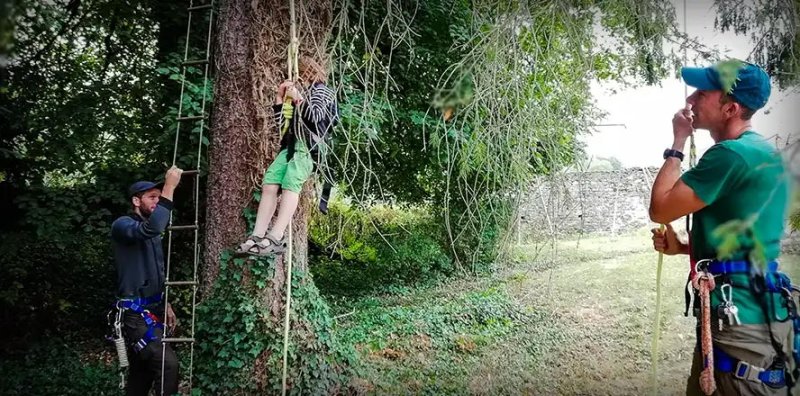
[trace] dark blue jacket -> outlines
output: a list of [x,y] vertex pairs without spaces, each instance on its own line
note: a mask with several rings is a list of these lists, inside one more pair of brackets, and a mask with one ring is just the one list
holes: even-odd
[[111,228],[111,236],[117,271],[117,298],[139,297],[144,298],[163,293],[165,286],[164,256],[161,235],[168,225],[173,203],[168,199],[161,197],[153,213],[146,219],[134,214],[123,216],[114,221]]

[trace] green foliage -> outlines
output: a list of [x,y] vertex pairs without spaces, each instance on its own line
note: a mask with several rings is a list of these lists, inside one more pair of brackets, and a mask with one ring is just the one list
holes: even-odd
[[[198,307],[197,337],[205,341],[197,345],[195,370],[199,394],[251,394],[257,391],[275,393],[281,390],[283,334],[283,309],[273,313],[269,300],[272,295],[275,266],[273,259],[232,259],[227,251],[222,255],[220,272],[211,294]],[[295,270],[291,281],[293,288],[288,375],[291,394],[324,394],[335,393],[347,384],[349,367],[354,357],[353,351],[338,342],[332,332],[333,325],[327,304],[321,298],[309,275]]]
[[722,1],[714,2],[717,9],[717,17],[715,21],[715,28],[723,32],[732,31],[738,34],[748,35],[754,47],[747,60],[760,65],[773,77],[782,88],[787,88],[800,83],[800,47],[798,43],[800,39],[797,16],[800,5],[797,1],[790,1],[778,2],[767,0],[756,0],[740,3],[726,2]]
[[666,75],[670,65],[677,66],[680,62],[675,54],[664,53],[664,40],[671,36],[680,34],[677,31],[674,3],[660,0],[645,1],[613,0],[609,1],[573,2],[574,6],[584,12],[590,12],[594,6],[598,10],[602,26],[612,39],[607,40],[608,44],[601,42],[594,42],[601,47],[594,53],[600,58],[592,63],[596,65],[604,65],[609,67],[600,69],[599,77],[605,76],[617,79],[626,79],[630,77],[643,80],[648,84],[656,84]]
[[714,67],[718,73],[720,83],[724,92],[728,94],[732,93],[738,81],[738,73],[745,65],[745,63],[736,59],[732,59],[717,63]]
[[800,230],[800,209],[796,209],[791,213],[790,218],[790,224],[792,228],[793,231],[797,231]]
[[793,197],[790,203],[789,214],[789,225],[792,231],[796,231],[800,230],[800,191],[795,187],[797,183],[793,183],[794,192]]
[[64,234],[75,230],[96,235],[108,235],[112,219],[112,210],[119,212],[124,211],[116,208],[126,208],[128,203],[123,194],[125,182],[120,180],[115,183],[105,179],[105,183],[94,185],[83,184],[69,187],[49,187],[39,186],[30,188],[16,200],[17,207],[24,211],[25,215],[21,222],[24,227],[35,230],[37,238],[48,238],[54,234]]
[[[666,75],[668,55],[663,52],[662,40],[674,31],[674,8],[667,1],[551,2],[534,5],[519,2],[438,0],[422,2],[344,2],[336,23],[332,47],[333,79],[342,97],[342,124],[330,163],[342,180],[343,192],[364,208],[376,202],[418,204],[435,206],[440,235],[436,237],[460,269],[480,270],[503,252],[503,241],[519,198],[517,192],[528,186],[536,175],[552,173],[569,165],[583,155],[577,136],[590,128],[599,114],[589,94],[592,79],[639,80],[653,83]],[[364,265],[379,256],[373,244],[344,242],[344,246],[325,247],[324,252],[361,262],[362,266],[340,264],[366,273],[375,267]],[[599,38],[596,31],[598,19],[611,37]],[[330,237],[321,237],[316,242],[330,246]],[[397,244],[390,236],[387,243]]]
[[466,204],[457,201],[453,203],[445,220],[452,243],[452,248],[459,263],[474,273],[484,272],[492,269],[497,258],[506,247],[506,238],[511,229],[511,225],[515,217],[518,195],[494,193],[482,196],[479,202]]
[[438,218],[429,213],[430,209],[421,207],[398,208],[385,205],[377,205],[364,210],[336,201],[330,204],[328,216],[318,215],[311,218],[309,239],[312,255],[310,260],[317,285],[327,294],[344,295],[357,295],[400,286],[407,286],[428,282],[452,273],[454,268],[441,240],[441,226],[437,224]]
[[114,360],[109,363],[98,358],[97,352],[76,343],[74,339],[54,338],[40,341],[24,353],[7,355],[0,361],[0,393],[7,396],[38,395],[84,395],[88,393],[100,395],[111,395],[122,394],[118,388],[119,378]]
[[13,51],[13,45],[14,25],[13,21],[17,10],[17,4],[20,0],[3,0],[0,4],[0,31],[0,65],[4,64],[6,60],[4,58]]
[[1,147],[14,154],[2,159],[10,171],[9,181],[20,186],[24,181],[34,184],[46,183],[51,176],[67,178],[72,181],[91,181],[93,172],[120,164],[138,165],[155,152],[151,137],[155,135],[151,129],[159,84],[152,67],[156,61],[151,50],[157,29],[148,16],[149,9],[141,4],[122,4],[118,1],[100,0],[83,2],[26,2],[26,12],[17,14],[15,34],[15,61],[8,66],[7,91],[0,94],[0,106],[6,109],[7,133]]
[[[77,223],[87,231],[101,227],[110,212],[115,213],[126,186],[136,179],[152,179],[162,172],[171,161],[179,90],[175,69],[183,55],[160,51],[177,47],[180,35],[164,36],[159,33],[172,31],[177,24],[185,31],[185,20],[154,11],[152,7],[175,8],[155,2],[134,2],[111,0],[41,2],[21,0],[14,3],[24,4],[26,12],[14,12],[14,51],[12,61],[3,68],[3,88],[0,92],[0,118],[5,126],[0,144],[1,194],[15,200],[15,206],[2,209],[12,224],[40,228],[45,224],[72,227]],[[183,107],[194,112],[202,92],[211,92],[197,78],[200,71],[189,67]],[[195,125],[191,139],[181,139],[181,149],[177,154],[178,165],[193,170],[200,141],[199,126]],[[190,54],[199,52],[192,46]]]
[[447,295],[416,302],[421,304],[411,304],[401,296],[394,298],[400,300],[390,304],[373,297],[360,300],[353,304],[354,315],[348,318],[348,324],[340,331],[341,339],[349,344],[365,346],[374,351],[390,347],[401,349],[393,340],[398,336],[423,335],[430,338],[433,344],[449,346],[454,349],[458,347],[457,336],[464,335],[480,338],[482,342],[489,342],[493,338],[505,333],[528,320],[530,315],[519,310],[510,300],[507,294],[501,288],[490,288],[486,290],[472,292],[456,298]]
[[459,0],[438,0],[421,2],[343,2],[335,26],[331,57],[333,68],[332,79],[335,86],[339,87],[342,122],[335,134],[334,158],[331,162],[337,176],[343,179],[344,193],[365,204],[377,199],[386,202],[401,202],[411,204],[425,204],[443,188],[441,173],[430,151],[426,151],[426,138],[421,132],[419,121],[429,107],[439,79],[450,63],[457,61],[463,52],[454,47],[463,42],[462,34],[469,22],[469,5]]
[[[208,113],[213,101],[213,81],[209,79],[203,79],[204,70],[196,67],[187,67],[182,71],[180,65],[183,60],[182,55],[178,53],[169,53],[164,63],[156,69],[157,73],[168,78],[174,84],[173,88],[183,85],[183,102],[177,94],[174,101],[165,111],[160,121],[161,125],[164,125],[164,133],[160,135],[159,147],[169,147],[175,144],[175,132],[180,134],[178,144],[180,149],[175,159],[176,165],[184,169],[207,169],[207,158],[203,155],[198,165],[198,154],[206,151],[209,144],[210,123],[208,119],[194,121],[190,123],[176,121],[180,109],[180,117],[194,116]],[[202,106],[205,97],[205,107]]]
[[580,165],[579,166],[589,171],[609,171],[622,170],[624,167],[620,160],[615,157],[611,156],[612,157],[599,157],[593,158]]
[[[57,233],[48,235],[46,245],[31,232],[4,233],[0,242],[0,323],[1,332],[7,335],[0,344],[0,350],[9,347],[18,348],[44,334],[67,332],[78,332],[88,337],[100,337],[105,329],[105,312],[114,296],[114,270],[109,244],[106,238],[98,238],[92,234],[65,234]],[[23,333],[18,329],[27,329]]]

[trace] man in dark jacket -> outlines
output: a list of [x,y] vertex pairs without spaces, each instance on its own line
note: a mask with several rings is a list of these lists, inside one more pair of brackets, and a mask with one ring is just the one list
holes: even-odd
[[122,317],[124,335],[131,363],[128,381],[127,395],[147,395],[155,382],[156,395],[171,395],[178,392],[178,363],[176,355],[169,345],[162,346],[165,324],[169,332],[175,328],[176,320],[172,307],[164,305],[165,276],[164,257],[161,235],[168,225],[172,208],[173,193],[181,178],[182,170],[174,166],[167,171],[163,185],[145,181],[137,182],[130,186],[128,193],[132,208],[132,212],[115,220],[110,228],[117,270],[117,306],[125,311]]

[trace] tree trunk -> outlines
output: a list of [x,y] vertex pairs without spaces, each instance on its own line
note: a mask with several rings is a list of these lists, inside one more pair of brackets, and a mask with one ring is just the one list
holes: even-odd
[[246,88],[252,86],[252,56],[250,34],[252,22],[249,16],[250,0],[230,0],[223,3],[218,16],[217,48],[214,58],[216,62],[215,102],[212,114],[212,138],[209,150],[209,172],[207,188],[207,208],[205,230],[205,248],[203,272],[203,295],[209,292],[219,271],[219,256],[222,250],[231,246],[245,235],[245,221],[242,215],[243,209],[250,204],[253,186],[250,175],[253,171],[249,165],[248,156],[254,155],[250,148],[249,136],[255,127],[256,103]]

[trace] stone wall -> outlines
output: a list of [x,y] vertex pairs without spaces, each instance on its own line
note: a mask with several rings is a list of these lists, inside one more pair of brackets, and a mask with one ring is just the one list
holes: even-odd
[[[655,226],[649,219],[650,188],[660,168],[630,168],[614,171],[576,172],[564,174],[539,180],[529,191],[520,208],[520,233],[530,238],[584,234],[596,234],[613,235],[633,231],[644,227]],[[784,252],[800,254],[800,232],[792,232],[787,224],[785,235],[782,242]]]
[[533,236],[590,233],[618,234],[650,225],[648,213],[650,190],[658,168],[629,168],[615,171],[577,172],[567,173],[554,177],[542,179],[531,188],[520,209],[522,232]]

